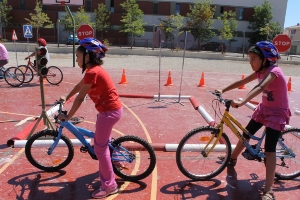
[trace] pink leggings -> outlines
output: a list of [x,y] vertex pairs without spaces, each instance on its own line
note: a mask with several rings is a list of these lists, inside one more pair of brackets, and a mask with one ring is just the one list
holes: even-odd
[[111,162],[110,149],[109,151],[108,143],[111,138],[111,134],[113,126],[119,121],[123,112],[123,108],[119,108],[121,109],[104,112],[99,112],[97,116],[96,128],[95,132],[94,141],[94,147],[96,155],[99,161],[99,172],[100,180],[102,185],[101,186],[102,189],[106,189],[111,188],[117,186],[117,184],[115,180],[115,176],[113,170]]

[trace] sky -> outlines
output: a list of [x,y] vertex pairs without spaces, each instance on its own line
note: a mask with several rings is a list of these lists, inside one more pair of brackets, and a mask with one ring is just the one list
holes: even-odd
[[286,15],[285,19],[284,28],[291,26],[293,26],[300,22],[300,14],[299,10],[300,6],[300,0],[288,0]]

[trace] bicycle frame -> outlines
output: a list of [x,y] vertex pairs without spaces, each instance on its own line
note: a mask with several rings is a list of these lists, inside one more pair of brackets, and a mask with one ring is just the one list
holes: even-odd
[[[206,154],[207,155],[210,153],[218,142],[222,143],[222,141],[220,141],[221,136],[224,131],[224,123],[227,125],[234,134],[243,144],[246,148],[252,155],[257,157],[264,158],[266,157],[264,152],[259,152],[261,145],[266,133],[265,130],[266,130],[265,128],[261,137],[257,137],[248,132],[229,112],[229,107],[227,107],[224,113],[220,122],[220,123],[215,127],[220,130],[217,138],[212,146]],[[258,141],[255,150],[244,137],[238,130],[237,127],[243,132],[244,132],[249,135],[250,138],[254,140]],[[295,157],[295,154],[286,146],[281,138],[279,138],[279,145],[284,148],[285,151],[288,151],[289,155],[279,156],[275,155],[278,157]],[[205,151],[209,144],[210,144],[214,137],[214,135],[213,134],[208,143],[205,147],[204,150]]]
[[[48,155],[51,155],[53,151],[58,144],[61,137],[63,128],[67,128],[83,145],[84,146],[88,148],[89,152],[93,155],[95,155],[94,148],[87,141],[84,137],[85,136],[89,137],[90,138],[94,138],[94,132],[91,131],[81,127],[75,126],[69,121],[64,121],[60,123],[60,125],[57,137],[55,141],[52,145],[48,150]],[[122,153],[119,149],[114,147],[112,144],[111,139],[108,143],[109,148],[114,150],[114,153],[111,158],[112,161],[126,161],[130,163],[134,160],[129,156],[130,152],[125,148],[121,146],[119,146],[119,148],[129,154],[126,154]],[[123,158],[119,158],[120,155]]]

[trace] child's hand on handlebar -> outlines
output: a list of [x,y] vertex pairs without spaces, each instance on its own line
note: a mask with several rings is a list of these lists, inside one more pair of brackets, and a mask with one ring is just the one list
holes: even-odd
[[64,104],[66,101],[66,96],[61,96],[59,101],[62,101]]
[[231,102],[231,107],[233,108],[237,108],[243,106],[242,102],[234,100]]

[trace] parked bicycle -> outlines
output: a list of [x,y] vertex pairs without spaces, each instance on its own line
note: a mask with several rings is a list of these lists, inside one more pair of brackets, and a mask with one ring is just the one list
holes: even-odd
[[13,87],[18,87],[24,83],[24,78],[25,80],[24,74],[21,70],[16,67],[12,67],[6,68],[3,66],[1,66],[0,69],[2,72],[4,78],[7,84],[8,84]]
[[[51,172],[53,171],[57,171],[67,166],[73,158],[74,152],[73,144],[67,136],[62,133],[64,128],[68,129],[83,145],[80,149],[80,152],[84,153],[88,152],[92,159],[97,160],[93,146],[90,145],[84,136],[91,138],[94,138],[94,133],[86,129],[74,125],[69,121],[59,121],[57,116],[54,115],[55,123],[59,125],[58,130],[44,130],[32,135],[25,145],[25,153],[28,160],[32,165],[42,170]],[[156,157],[153,149],[148,142],[136,136],[126,135],[128,136],[122,136],[116,139],[113,139],[108,143],[110,150],[114,173],[125,180],[132,181],[141,180],[151,174],[156,164]],[[58,104],[59,108],[58,113],[66,113],[66,111],[62,111],[62,101],[57,101],[55,105]]]
[[[44,76],[49,83],[53,85],[58,85],[63,79],[63,74],[61,70],[58,67],[54,66],[49,66],[51,67],[46,67],[48,68],[48,72],[47,75]],[[38,73],[37,72],[37,68],[30,60],[30,58],[28,58],[28,61],[27,65],[21,65],[17,67],[24,73],[25,77],[24,83],[28,83],[31,82],[34,76],[34,72]]]
[[[232,148],[231,143],[228,137],[224,132],[223,124],[226,124],[229,128],[240,141],[242,141],[246,149],[242,154],[245,159],[266,162],[266,158],[264,150],[261,146],[265,136],[265,130],[261,137],[257,137],[248,132],[229,112],[230,106],[232,100],[223,99],[220,93],[210,92],[216,97],[213,102],[218,102],[214,108],[215,113],[217,109],[220,111],[220,103],[224,104],[226,108],[224,114],[220,113],[222,116],[220,123],[214,127],[210,126],[205,126],[197,128],[187,133],[181,141],[176,152],[176,162],[180,171],[187,177],[197,181],[210,179],[221,173],[227,165],[230,159]],[[282,132],[276,147],[276,171],[275,175],[278,179],[289,180],[300,176],[300,128],[291,128]],[[254,145],[250,145],[238,130],[237,127],[243,132],[247,133],[252,139],[258,142]]]

